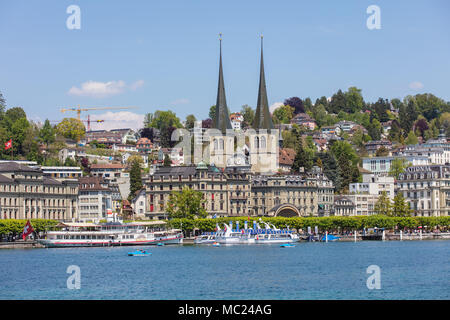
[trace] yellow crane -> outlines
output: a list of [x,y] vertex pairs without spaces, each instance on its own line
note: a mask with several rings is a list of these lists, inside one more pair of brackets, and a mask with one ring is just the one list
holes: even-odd
[[98,107],[82,108],[79,106],[77,107],[71,107],[61,108],[61,112],[64,113],[68,111],[73,111],[77,112],[77,119],[80,120],[81,120],[81,111],[101,110],[109,110],[128,109],[135,109],[138,107]]

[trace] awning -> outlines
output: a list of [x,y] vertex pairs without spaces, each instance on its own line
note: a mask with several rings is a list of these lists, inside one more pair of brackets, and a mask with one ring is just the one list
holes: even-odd
[[92,223],[65,223],[61,222],[57,224],[56,227],[73,227],[77,228],[86,227],[100,227],[100,225]]

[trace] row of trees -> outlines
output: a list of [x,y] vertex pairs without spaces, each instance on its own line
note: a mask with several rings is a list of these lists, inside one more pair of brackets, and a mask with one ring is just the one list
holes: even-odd
[[403,196],[402,192],[398,192],[395,196],[392,203],[386,192],[382,192],[375,206],[375,213],[393,217],[408,217],[412,215],[412,211],[409,205],[405,200]]
[[[362,230],[365,228],[381,228],[392,229],[396,228],[401,229],[415,229],[420,226],[427,226],[427,228],[432,229],[437,227],[445,230],[449,228],[450,224],[450,217],[446,216],[440,217],[391,217],[383,215],[374,215],[370,216],[332,217],[296,217],[292,218],[276,217],[262,217],[261,220],[274,225],[278,228],[284,228],[288,227],[292,229],[302,230],[306,230],[308,226],[312,228],[318,226],[319,232],[329,231],[334,232],[342,232],[358,230]],[[175,218],[168,221],[170,227],[186,230],[192,230],[195,228],[206,232],[215,230],[217,223],[222,228],[224,223],[239,221],[239,225],[243,227],[246,220],[251,228],[254,221],[258,222],[260,218],[252,217],[225,217],[227,218],[204,219]]]
[[[16,236],[20,234],[23,230],[23,229],[27,222],[27,220],[11,219],[0,219],[0,235],[7,235],[11,234]],[[50,229],[55,226],[58,222],[54,220],[40,219],[30,219],[30,222],[33,228],[37,233],[46,231]]]

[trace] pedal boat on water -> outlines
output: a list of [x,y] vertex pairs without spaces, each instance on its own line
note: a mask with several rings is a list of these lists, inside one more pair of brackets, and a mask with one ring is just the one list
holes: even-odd
[[153,254],[144,250],[137,250],[133,252],[128,252],[128,256],[147,256]]

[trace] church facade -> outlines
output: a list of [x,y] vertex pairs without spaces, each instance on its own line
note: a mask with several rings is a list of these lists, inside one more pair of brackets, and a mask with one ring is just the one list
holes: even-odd
[[[263,55],[263,44],[261,39],[261,53],[259,86],[255,118],[251,128],[243,132],[233,130],[230,118],[230,113],[226,101],[222,62],[222,42],[220,38],[219,76],[215,115],[213,121],[213,129],[208,131],[209,139],[209,163],[219,168],[235,167],[240,168],[248,166],[252,173],[263,174],[276,174],[278,171],[278,161],[279,135],[278,131],[274,128],[269,110],[265,77]],[[244,151],[244,143],[249,148],[247,156]]]

